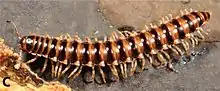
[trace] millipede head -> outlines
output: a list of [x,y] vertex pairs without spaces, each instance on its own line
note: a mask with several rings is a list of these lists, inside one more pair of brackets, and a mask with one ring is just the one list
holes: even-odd
[[34,39],[33,41],[34,36],[23,36],[20,41],[19,44],[21,50],[28,52],[32,51],[31,50],[34,46]]

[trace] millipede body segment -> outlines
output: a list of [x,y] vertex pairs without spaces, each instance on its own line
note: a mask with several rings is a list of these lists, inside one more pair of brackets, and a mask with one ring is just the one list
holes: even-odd
[[[164,66],[169,69],[174,71],[172,64],[174,59],[178,56],[189,55],[189,51],[201,42],[204,38],[204,34],[207,32],[201,28],[210,18],[210,12],[191,11],[186,13],[182,16],[171,19],[164,21],[158,26],[152,26],[151,28],[138,31],[122,31],[118,34],[115,33],[111,36],[106,38],[106,40],[95,40],[93,41],[88,38],[84,41],[80,40],[79,38],[61,37],[54,37],[38,36],[34,35],[26,36],[21,37],[20,42],[20,49],[23,51],[35,56],[36,57],[26,62],[31,63],[35,61],[38,57],[42,57],[47,58],[41,71],[44,72],[48,65],[48,62],[51,62],[51,68],[52,76],[58,78],[66,74],[68,75],[68,78],[74,78],[78,76],[81,72],[84,67],[87,67],[91,69],[91,76],[92,80],[97,80],[96,74],[99,74],[103,83],[106,83],[106,79],[108,79],[110,73],[118,80],[120,78],[125,78],[134,74],[138,67],[140,67],[140,72],[148,67],[145,66],[150,65],[156,68],[162,67]],[[109,69],[105,71],[106,67]]]

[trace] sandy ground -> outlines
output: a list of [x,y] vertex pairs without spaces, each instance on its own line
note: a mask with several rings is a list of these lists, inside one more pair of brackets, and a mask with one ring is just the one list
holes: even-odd
[[[94,0],[75,0],[53,1],[47,0],[37,1],[7,1],[3,0],[5,1],[0,1],[0,34],[8,43],[16,49],[16,37],[13,31],[5,31],[6,25],[5,21],[10,20],[14,21],[22,35],[28,35],[30,31],[39,34],[43,34],[47,33],[52,36],[58,36],[62,34],[68,33],[71,35],[78,31],[80,37],[87,36],[91,37],[98,36],[104,36],[112,32],[118,27],[122,25],[131,25],[139,29],[143,29],[145,25],[149,24],[150,22],[154,22],[160,19],[161,17],[170,14],[177,15],[180,10],[192,8],[196,10],[204,10],[212,12],[211,19],[207,26],[211,29],[212,33],[210,33],[210,36],[215,37],[213,40],[220,40],[219,34],[220,30],[219,31],[220,17],[218,16],[220,13],[220,1],[216,0],[193,0],[189,2],[186,0],[139,0],[104,0],[100,1]],[[220,53],[219,48],[220,44],[216,43],[217,47],[215,47],[208,51],[208,53],[202,56],[189,64],[176,66],[176,69],[179,70],[179,73],[168,72],[161,70],[148,70],[129,78],[122,81],[113,83],[109,85],[99,85],[94,83],[86,84],[80,81],[70,85],[73,89],[81,91],[128,91],[175,91],[220,91],[220,78],[219,80],[220,72],[220,63],[219,59]],[[99,34],[93,35],[94,31],[99,31]],[[109,27],[113,25],[113,28]]]

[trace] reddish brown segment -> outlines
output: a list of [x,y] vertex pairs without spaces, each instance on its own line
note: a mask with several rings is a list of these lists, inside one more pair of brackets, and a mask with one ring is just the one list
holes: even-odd
[[[95,60],[95,64],[100,64],[100,63],[105,61],[107,58],[106,57],[107,53],[104,53],[105,49],[105,47],[103,43],[99,42],[95,42],[94,45],[94,47],[96,51],[94,55],[95,55],[94,60]],[[102,66],[106,66],[104,65],[99,65]]]
[[59,51],[59,53],[57,57],[59,61],[63,62],[66,58],[67,53],[66,55],[66,53],[67,49],[66,51],[68,41],[66,40],[64,40],[60,42]]
[[[173,24],[171,23],[166,23],[166,25],[168,29],[169,30],[170,30],[171,35],[174,40],[177,39],[179,39],[178,30],[176,29],[175,28]],[[183,22],[185,21],[181,19],[177,19],[178,22]]]
[[124,39],[120,39],[117,41],[117,45],[115,46],[117,46],[117,50],[119,50],[119,55],[120,57],[116,59],[118,59],[123,62],[127,60],[125,59],[132,56],[131,50],[131,46],[130,46],[128,41]]
[[156,43],[154,38],[151,33],[146,32],[145,34],[146,40],[147,38],[146,44],[150,46],[149,47],[151,50],[151,54],[155,54],[156,52],[155,51],[156,47]]
[[49,58],[51,58],[56,57],[57,51],[58,51],[56,47],[57,46],[57,42],[60,40],[54,39],[51,40],[51,45],[48,45],[49,50],[45,53],[47,53]]
[[131,51],[129,51],[133,54],[128,54],[134,56],[132,57],[136,57],[139,55],[137,54],[144,53],[144,45],[142,41],[143,41],[145,40],[140,38],[140,37],[131,36],[126,40],[130,42],[129,43],[128,45],[131,47]]
[[[135,44],[133,45],[136,45],[137,49],[136,47],[137,51],[137,54],[142,53],[144,53],[144,43],[141,41],[144,41],[144,39],[142,39],[139,37],[134,37],[134,40]],[[132,49],[134,49],[133,47]],[[145,45],[146,45],[146,44],[145,43]]]
[[41,41],[40,45],[41,44],[38,49],[38,51],[36,51],[38,55],[39,54],[43,54],[43,51],[47,49],[48,48],[44,46],[47,45],[49,43],[46,44],[46,40],[47,42],[48,38],[41,38],[41,39],[40,43]]
[[[67,42],[65,52],[65,56],[64,54],[65,58],[63,62],[63,63],[67,65],[70,61],[72,59],[72,55],[71,55],[74,49],[73,50],[72,44],[72,40],[68,39],[67,38]],[[68,62],[68,60],[69,60],[69,61]]]
[[44,39],[47,40],[41,45],[45,45],[43,49],[45,49],[43,51],[43,55],[44,55],[48,56],[51,50],[53,49],[50,47],[54,44],[52,44],[52,39],[49,39],[48,37]]
[[91,67],[94,65],[92,65],[94,62],[94,56],[95,58],[94,54],[93,49],[94,51],[94,46],[89,42],[84,42],[83,44],[85,51],[83,54],[83,57],[82,64],[86,64],[87,66]]
[[38,36],[36,36],[36,43],[34,45],[34,50],[33,48],[32,53],[34,53],[38,52],[38,51],[40,47],[41,40],[42,38]]
[[[166,42],[168,42],[164,33],[162,29],[160,28],[156,28],[156,31],[160,38],[161,44],[163,45],[168,43]],[[172,28],[172,27],[171,26],[171,28]]]
[[69,63],[74,64],[77,60],[77,56],[76,51],[77,53],[76,49],[77,51],[77,47],[79,43],[80,42],[78,42],[74,40],[72,41],[71,42],[69,48],[70,46],[69,51],[70,52],[69,55],[68,59]]
[[76,54],[77,54],[76,58],[76,62],[79,62],[79,64],[78,63],[74,65],[79,65],[82,63],[84,53],[85,53],[84,45],[82,43],[78,43],[78,45],[76,49]]
[[192,12],[191,14],[193,15],[191,17],[193,18],[192,21],[194,24],[195,29],[196,28],[202,25],[203,23],[203,22],[201,18],[198,14],[200,12]]
[[117,47],[115,42],[111,41],[106,41],[105,43],[105,47],[104,51],[105,49],[104,54],[105,54],[107,59],[106,58],[106,62],[107,64],[111,64],[116,61],[117,61],[118,56],[117,51]]
[[[61,50],[61,43],[64,41],[57,39],[56,38],[57,42],[57,43],[55,47],[55,53],[56,53],[54,57],[58,59],[59,59],[59,55],[63,55],[59,53],[61,52],[59,51],[62,51],[63,47]],[[53,60],[56,61],[58,60]]]

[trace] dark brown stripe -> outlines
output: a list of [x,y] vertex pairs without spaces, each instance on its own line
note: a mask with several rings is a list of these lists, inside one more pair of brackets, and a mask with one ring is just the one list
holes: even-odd
[[56,53],[55,58],[56,56],[58,61],[58,58],[60,54],[59,55],[60,49],[60,48],[62,40],[58,39],[57,38],[57,43],[55,49],[56,49]]
[[72,44],[72,46],[74,49],[72,53],[69,55],[73,55],[71,57],[71,63],[73,63],[77,61],[77,52],[76,54],[77,47],[79,43],[77,41],[73,41]]
[[[174,40],[170,34],[167,26],[165,25],[167,24],[163,24],[159,27],[164,31],[165,29],[166,33],[165,34],[168,41],[168,44],[173,44]],[[175,19],[174,18],[174,20],[175,20]]]
[[208,13],[202,12],[201,13],[203,16],[205,21],[207,21],[209,18]]
[[84,50],[84,46],[82,42],[77,41],[75,42],[79,42],[76,49],[76,57],[77,55],[76,60],[77,61],[81,62],[80,63],[80,66],[82,64],[83,56],[84,53],[86,53],[82,50]]
[[38,49],[39,50],[41,38],[38,36],[36,36],[36,38],[37,44],[36,42],[33,50],[32,53],[37,53]]
[[162,49],[162,44],[160,40],[159,41],[159,36],[156,30],[155,29],[151,29],[150,33],[154,35],[155,35],[155,39],[154,37],[157,49]]
[[99,52],[100,50],[100,44],[101,43],[97,42],[95,44],[94,42],[94,47],[97,51],[95,53],[95,64],[99,64],[100,63],[102,59],[101,60],[101,56]]
[[66,58],[63,60],[67,60],[68,61],[63,63],[69,64],[71,61],[71,59],[72,55],[71,55],[73,51],[69,50],[72,49],[72,40],[67,39],[66,49],[65,50],[65,54]]
[[[182,18],[188,21],[187,22],[187,23],[189,27],[190,31],[190,33],[195,31],[195,27],[193,22],[191,21],[194,21],[189,18],[190,15],[184,15]],[[179,32],[179,34],[180,34],[180,33]]]
[[87,53],[89,50],[89,43],[88,42],[84,42],[83,44],[85,49],[85,52],[83,54],[83,58],[82,63],[85,64],[87,64],[90,60],[91,62],[91,60],[88,53]]
[[199,21],[199,26],[201,26],[202,25],[204,21],[203,22],[201,18],[198,14],[198,12],[192,12],[191,14],[195,16],[197,20],[198,23]]
[[112,52],[112,43],[110,41],[106,41],[105,46],[105,51],[108,47],[109,50],[107,52],[107,63],[111,64],[115,59]]
[[[43,41],[42,50],[43,48],[44,47],[43,53],[43,55],[48,55],[50,53],[47,51],[51,51],[50,50],[49,44],[50,45],[52,44],[48,42],[53,41],[51,39],[47,38],[45,38],[46,43],[45,41],[44,43]],[[47,45],[45,47],[43,45]]]
[[42,54],[45,49],[47,49],[47,47],[44,47],[46,40],[46,38],[42,37],[41,38],[40,44],[41,43],[37,52],[37,54]]
[[119,45],[120,47],[119,51],[120,55],[120,58],[118,58],[122,61],[124,61],[127,57],[126,52],[125,54],[124,48],[125,44],[124,46],[123,41],[124,40],[120,39],[116,42],[118,47]]
[[[185,33],[183,29],[184,28],[179,28],[182,27],[177,20],[178,19],[173,19],[172,21],[172,25],[173,23],[175,27],[178,31],[179,37],[182,39],[186,38],[185,37]],[[185,19],[184,18],[184,20],[185,20]]]
[[53,46],[53,48],[50,48],[50,52],[49,52],[48,56],[51,58],[56,56],[56,48],[58,40],[54,38],[52,40],[51,46]]
[[209,12],[205,12],[207,16],[206,15],[207,19],[206,21],[210,19],[210,13]]
[[147,43],[148,39],[147,41],[146,37],[144,33],[140,33],[139,37],[141,38],[139,39],[144,39],[143,46],[144,44],[144,49],[145,53],[150,53],[152,49],[150,47]]
[[132,36],[131,35],[128,39],[129,43],[133,44],[128,46],[131,46],[132,50],[132,56],[137,57],[139,53],[139,52],[135,46],[135,45],[139,43],[134,43],[136,42],[134,37]]
[[64,61],[66,58],[66,53],[65,49],[67,44],[67,40],[65,39],[63,40],[61,40],[60,48],[61,47],[63,47],[63,49],[59,49],[59,53],[58,60],[60,61]]

